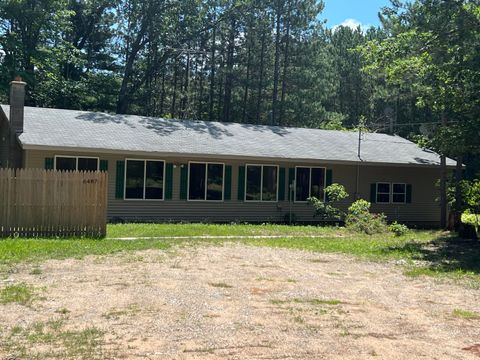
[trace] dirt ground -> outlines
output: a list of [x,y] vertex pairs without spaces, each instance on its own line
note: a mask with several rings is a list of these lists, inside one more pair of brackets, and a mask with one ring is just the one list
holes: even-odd
[[34,286],[39,296],[28,305],[10,304],[0,305],[0,359],[45,358],[188,359],[480,359],[480,320],[460,318],[453,315],[455,309],[480,312],[480,291],[425,278],[410,279],[402,275],[402,268],[393,264],[362,262],[346,256],[321,254],[292,250],[252,247],[232,244],[219,247],[178,248],[175,252],[148,251],[104,257],[88,257],[82,260],[48,261],[37,266],[23,265],[1,282],[8,283],[24,283]]

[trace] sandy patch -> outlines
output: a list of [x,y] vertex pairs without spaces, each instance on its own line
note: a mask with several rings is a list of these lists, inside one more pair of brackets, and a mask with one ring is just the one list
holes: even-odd
[[[480,339],[480,320],[467,320],[452,316],[453,309],[459,309],[480,312],[480,291],[438,282],[429,278],[411,279],[402,275],[401,268],[391,264],[361,262],[345,256],[320,254],[291,250],[228,245],[221,247],[180,248],[174,254],[155,250],[104,257],[90,257],[80,260],[49,261],[39,265],[42,274],[30,274],[33,265],[24,265],[4,280],[4,284],[24,282],[36,287],[40,297],[28,306],[14,304],[0,305],[0,358],[30,358],[38,354],[47,358],[181,359],[364,359],[371,358],[394,359],[478,359]],[[46,324],[45,338],[36,336],[38,324]],[[64,339],[59,342],[48,337],[49,331],[55,337]],[[83,334],[90,329],[96,329],[94,333]],[[57,320],[59,325],[47,324]]]

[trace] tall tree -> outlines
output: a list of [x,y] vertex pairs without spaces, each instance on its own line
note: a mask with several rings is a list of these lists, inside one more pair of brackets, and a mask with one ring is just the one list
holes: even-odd
[[[390,84],[411,87],[415,93],[418,106],[430,109],[437,118],[439,125],[432,139],[434,147],[442,154],[442,173],[441,190],[442,226],[446,226],[446,184],[445,155],[455,156],[460,165],[464,154],[473,151],[479,151],[478,137],[474,141],[470,135],[475,134],[480,135],[480,123],[478,119],[479,100],[478,100],[480,68],[479,62],[473,59],[477,56],[480,43],[480,6],[476,1],[458,0],[453,1],[433,0],[418,0],[412,3],[394,2],[392,7],[383,10],[383,23],[390,36],[382,41],[371,41],[363,48],[363,55],[369,64],[367,68],[370,72],[382,71]],[[459,166],[457,180],[461,180],[461,166]],[[461,203],[459,198],[456,203]]]

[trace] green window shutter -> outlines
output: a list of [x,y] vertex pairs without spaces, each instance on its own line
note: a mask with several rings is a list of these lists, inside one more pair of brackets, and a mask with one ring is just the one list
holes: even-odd
[[116,178],[115,193],[115,197],[118,199],[123,199],[124,197],[124,190],[125,170],[125,161],[123,160],[118,160],[116,164]]
[[370,185],[370,202],[372,203],[376,203],[377,190],[376,183]]
[[292,192],[290,188],[290,185],[292,185],[295,179],[295,168],[289,168],[289,178],[288,185],[289,183],[288,190],[288,199],[289,201],[293,200],[291,198]]
[[100,171],[108,171],[108,160],[100,160],[100,168],[99,166]]
[[284,201],[285,199],[285,172],[286,172],[285,168],[280,168],[279,171],[279,185],[278,200],[280,201]]
[[181,167],[180,188],[180,198],[181,200],[185,200],[187,199],[188,187],[188,165],[183,165],[183,167]]
[[232,166],[227,165],[225,168],[224,188],[224,200],[231,200],[231,190],[232,170]]
[[48,170],[53,170],[54,168],[54,158],[45,158],[45,169]]
[[326,187],[327,187],[331,185],[332,185],[333,181],[333,170],[331,169],[327,169],[326,172]]
[[412,201],[412,186],[411,184],[407,184],[406,189],[406,203],[411,203]]
[[170,200],[172,199],[173,187],[173,165],[172,163],[168,163],[166,164],[165,175],[165,198],[166,200]]
[[238,170],[238,194],[237,199],[240,201],[244,201],[245,199],[245,166],[240,166]]
[[[327,169],[326,172],[326,177],[325,186],[327,187],[331,185],[332,185],[333,181],[333,173],[332,169]],[[327,194],[325,197],[326,202],[327,201],[329,201],[329,198]]]

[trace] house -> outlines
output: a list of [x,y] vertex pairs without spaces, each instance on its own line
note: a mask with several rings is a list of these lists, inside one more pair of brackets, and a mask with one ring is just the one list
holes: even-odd
[[[108,217],[128,220],[189,221],[249,221],[253,222],[282,221],[292,213],[298,221],[313,221],[313,208],[306,200],[311,196],[324,197],[323,189],[333,182],[343,184],[351,197],[339,205],[345,209],[355,198],[364,198],[372,202],[372,211],[385,213],[389,219],[424,226],[438,226],[440,220],[439,191],[436,185],[441,173],[438,154],[421,148],[402,137],[373,133],[364,134],[360,142],[360,156],[358,156],[359,133],[312,129],[198,121],[182,121],[130,115],[115,115],[102,113],[44,108],[23,107],[25,82],[13,81],[11,87],[11,106],[0,105],[0,166],[70,170],[103,170],[109,173]],[[454,168],[454,162],[448,158],[447,165]]]

